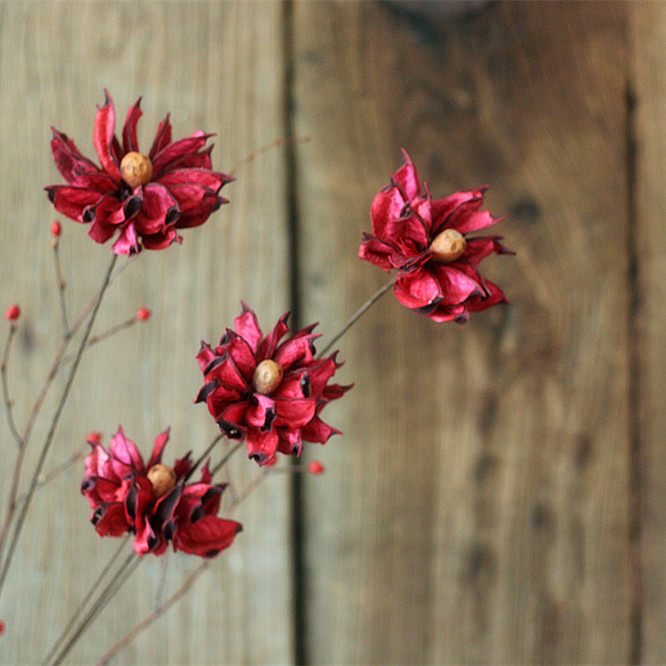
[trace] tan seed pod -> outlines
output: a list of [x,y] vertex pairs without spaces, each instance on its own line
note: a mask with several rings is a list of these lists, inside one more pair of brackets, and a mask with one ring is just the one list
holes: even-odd
[[463,254],[467,244],[463,235],[455,229],[450,228],[444,230],[434,238],[430,246],[434,260],[443,263],[452,262]]
[[252,382],[255,392],[267,395],[274,391],[281,382],[283,375],[283,370],[279,364],[272,360],[266,359],[258,364],[255,369]]
[[140,185],[144,185],[151,180],[153,171],[152,163],[149,157],[139,152],[128,152],[122,159],[120,167],[121,175],[123,179],[130,187],[135,188]]
[[158,499],[168,493],[175,485],[176,481],[176,475],[174,469],[166,465],[160,464],[155,464],[148,470],[147,477],[151,483],[155,494]]

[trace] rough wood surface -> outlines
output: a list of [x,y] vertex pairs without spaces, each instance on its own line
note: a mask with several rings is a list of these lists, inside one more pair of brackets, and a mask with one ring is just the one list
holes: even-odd
[[[24,310],[9,373],[18,422],[23,424],[54,349],[60,318],[48,231],[54,216],[41,187],[59,181],[48,146],[50,124],[74,137],[84,153],[91,154],[94,108],[106,86],[115,98],[120,124],[128,106],[143,94],[139,139],[145,146],[168,110],[178,137],[200,128],[217,133],[213,164],[224,171],[258,147],[284,135],[286,107],[293,132],[312,140],[294,147],[294,173],[286,150],[269,151],[238,171],[238,181],[222,191],[232,200],[201,228],[185,231],[183,246],[140,256],[112,286],[95,331],[99,333],[146,305],[153,319],[100,344],[85,359],[46,469],[67,460],[89,430],[101,430],[107,442],[120,423],[145,452],[163,428],[171,426],[170,456],[203,449],[217,432],[204,406],[191,404],[201,382],[194,358],[201,339],[216,341],[246,299],[268,328],[289,306],[292,260],[297,264],[301,324],[319,321],[323,345],[362,301],[388,280],[388,275],[355,257],[373,197],[399,165],[401,146],[409,151],[435,197],[488,183],[487,208],[507,218],[497,228],[517,255],[487,259],[483,272],[503,286],[512,304],[476,315],[466,326],[438,325],[408,312],[389,294],[337,345],[346,364],[335,378],[357,386],[326,409],[324,419],[345,433],[304,454],[324,461],[326,475],[304,477],[303,572],[303,617],[293,618],[289,478],[271,477],[236,514],[247,529],[196,584],[190,595],[117,657],[116,664],[290,663],[297,653],[318,664],[660,663],[666,661],[666,515],[664,511],[664,256],[664,141],[666,10],[661,3],[340,1],[161,0],[145,3],[70,0],[0,2],[0,204],[0,312],[16,300]],[[0,608],[0,663],[38,663],[117,544],[97,537],[88,523],[78,464],[38,492]],[[170,593],[195,566],[189,558],[174,555],[145,561],[71,656],[72,663],[89,663]],[[111,251],[90,241],[83,228],[61,218],[69,304],[81,304],[100,283]],[[2,502],[10,484],[12,443],[3,410],[0,420]],[[230,472],[234,493],[254,478],[257,469],[239,456]],[[64,384],[59,377],[45,406],[48,414]],[[48,424],[40,423],[33,444],[42,440]]]
[[639,379],[635,417],[637,426],[636,437],[639,459],[636,482],[641,491],[640,520],[637,526],[639,551],[636,560],[643,572],[639,607],[644,663],[664,663],[666,658],[666,512],[664,501],[666,490],[664,439],[666,428],[666,388],[664,309],[666,305],[666,235],[663,228],[666,215],[666,164],[664,160],[666,141],[664,136],[666,87],[666,6],[660,3],[646,3],[632,9],[632,66],[634,77],[636,173],[635,178],[635,248],[637,260],[637,281],[636,285],[638,317],[635,373]]
[[[0,123],[3,222],[0,228],[0,268],[2,303],[21,302],[24,313],[10,373],[19,424],[25,421],[27,410],[55,348],[60,319],[48,230],[55,215],[41,187],[61,181],[49,155],[50,124],[69,134],[85,154],[92,155],[92,122],[106,86],[114,97],[120,127],[128,107],[142,94],[144,115],[139,124],[140,146],[150,145],[158,122],[170,111],[176,139],[199,129],[215,132],[214,166],[224,171],[258,147],[283,135],[283,73],[281,5],[261,3],[175,2],[120,3],[82,2],[1,2]],[[240,311],[241,297],[254,307],[268,327],[286,309],[289,278],[286,261],[284,152],[273,150],[237,172],[238,181],[222,190],[234,203],[221,208],[203,227],[184,231],[184,244],[158,253],[143,253],[112,286],[96,332],[131,316],[143,304],[154,310],[153,319],[99,345],[85,360],[47,464],[49,470],[83,445],[87,431],[101,430],[106,443],[120,424],[145,453],[157,434],[171,425],[171,439],[166,458],[179,457],[190,449],[200,453],[218,432],[204,405],[192,405],[202,380],[195,358],[201,339],[216,342]],[[247,525],[232,549],[221,555],[182,602],[122,653],[119,663],[277,663],[291,660],[288,479],[272,478],[234,516]],[[116,545],[114,539],[99,539],[88,521],[88,505],[78,491],[83,469],[80,463],[37,494],[0,609],[6,629],[0,640],[2,663],[39,663]],[[91,663],[181,582],[196,564],[195,559],[172,553],[165,559],[147,558],[108,611],[102,615],[70,657],[76,663]],[[64,219],[62,244],[70,304],[81,304],[100,284],[111,254],[109,246],[94,245],[84,228]],[[0,419],[4,452],[0,490],[4,499],[13,461],[4,412]],[[256,467],[239,458],[232,476],[237,491],[255,476]],[[45,430],[42,425],[34,440],[37,445]]]
[[296,131],[318,138],[299,152],[300,239],[306,319],[322,319],[322,330],[332,330],[387,277],[352,254],[368,221],[369,201],[400,163],[399,147],[407,148],[436,197],[489,182],[488,207],[508,219],[500,226],[518,257],[488,259],[486,271],[506,286],[512,305],[477,316],[465,327],[435,325],[408,313],[390,295],[339,345],[355,392],[335,410],[344,438],[318,453],[331,469],[327,478],[310,480],[307,489],[307,615],[310,658],[317,663],[626,663],[630,651],[631,613],[629,534],[628,306],[627,203],[625,139],[626,41],[623,7],[585,3],[504,3],[482,6],[473,14],[436,15],[433,5],[321,3],[301,2],[295,8]]

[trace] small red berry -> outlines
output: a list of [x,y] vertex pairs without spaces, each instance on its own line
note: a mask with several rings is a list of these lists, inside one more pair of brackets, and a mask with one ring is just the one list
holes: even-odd
[[5,628],[5,626],[4,622],[0,620],[0,635],[4,632]]
[[21,313],[20,307],[16,304],[14,304],[8,308],[5,313],[5,318],[10,321],[16,321],[19,317]]
[[325,471],[325,467],[321,462],[317,461],[311,461],[307,467],[309,473],[315,475],[321,474]]
[[149,319],[151,316],[151,310],[147,308],[143,307],[137,310],[136,315],[137,319],[141,321],[145,321]]
[[51,226],[51,232],[53,236],[58,237],[61,235],[62,229],[60,224],[58,221],[54,221]]
[[99,445],[101,442],[101,434],[97,431],[92,431],[86,435],[86,442],[92,445]]

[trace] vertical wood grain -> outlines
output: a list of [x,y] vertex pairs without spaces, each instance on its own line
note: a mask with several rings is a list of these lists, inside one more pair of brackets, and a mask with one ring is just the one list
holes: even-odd
[[666,490],[664,439],[666,428],[666,413],[664,351],[666,340],[664,333],[664,307],[666,303],[666,235],[663,230],[666,211],[666,196],[664,192],[666,173],[664,128],[666,121],[664,102],[666,98],[666,7],[658,3],[642,3],[632,7],[632,65],[636,110],[634,127],[636,144],[636,222],[634,228],[637,266],[638,320],[636,346],[638,393],[636,420],[640,462],[638,482],[641,493],[641,509],[640,550],[637,554],[642,571],[641,601],[641,653],[643,663],[662,663],[666,658],[666,639],[663,632],[666,621],[666,512],[664,505],[664,494]]
[[[85,154],[92,156],[92,126],[96,104],[102,104],[105,86],[115,98],[119,131],[129,105],[143,94],[140,146],[149,146],[159,121],[170,111],[176,139],[200,129],[216,133],[213,166],[225,172],[244,156],[283,134],[283,72],[281,6],[276,2],[180,2],[120,3],[70,1],[0,3],[2,26],[0,61],[0,164],[3,219],[0,228],[0,300],[3,308],[17,300],[24,312],[10,373],[18,420],[22,424],[57,342],[60,327],[48,229],[55,216],[41,188],[61,181],[49,155],[50,124],[72,136]],[[219,209],[203,227],[184,231],[184,244],[158,253],[144,253],[113,285],[95,331],[99,332],[131,315],[139,305],[153,309],[153,319],[97,346],[85,359],[47,464],[50,470],[83,444],[87,431],[102,430],[106,444],[120,423],[145,454],[158,433],[171,425],[171,440],[165,459],[180,457],[190,449],[199,454],[218,432],[204,405],[192,405],[202,380],[195,359],[201,338],[215,343],[239,312],[241,298],[254,307],[267,328],[288,308],[288,270],[286,256],[284,152],[269,152],[237,172],[238,181],[222,190],[232,203]],[[271,478],[234,516],[246,525],[233,547],[218,557],[187,598],[122,653],[121,663],[285,663],[292,655],[287,479]],[[88,506],[78,491],[83,471],[80,462],[37,495],[0,608],[6,630],[0,641],[2,663],[40,662],[99,570],[117,546],[114,539],[99,539],[88,520]],[[196,565],[194,558],[174,554],[158,559],[148,557],[107,612],[102,615],[70,657],[78,663],[90,663],[172,591]],[[64,219],[62,242],[70,305],[81,304],[98,285],[111,255],[109,246],[95,246],[81,226]],[[5,498],[13,457],[4,411],[0,422],[3,452],[0,493]],[[230,476],[239,492],[258,472],[240,453]],[[35,433],[32,460],[47,426],[42,423]],[[56,382],[52,395],[58,396],[63,382]]]
[[400,164],[400,146],[409,151],[435,197],[490,182],[487,205],[494,214],[508,217],[498,228],[518,256],[487,259],[485,273],[505,287],[512,305],[477,315],[464,327],[434,324],[404,310],[390,294],[340,344],[344,381],[356,381],[356,388],[326,414],[345,435],[308,452],[326,462],[328,476],[306,479],[307,652],[314,663],[626,663],[630,652],[631,610],[629,524],[628,308],[628,237],[625,134],[626,52],[625,8],[622,4],[568,3],[492,3],[450,17],[426,3],[298,3],[294,12],[295,127],[313,141],[297,151],[304,319],[318,321],[327,336],[388,276],[355,258],[362,231],[369,229],[368,210],[373,196]]

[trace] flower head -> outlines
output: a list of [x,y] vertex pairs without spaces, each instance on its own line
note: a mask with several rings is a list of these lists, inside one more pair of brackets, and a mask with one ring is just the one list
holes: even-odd
[[176,461],[172,467],[162,464],[162,454],[168,439],[168,431],[157,436],[149,462],[145,464],[134,443],[125,437],[121,426],[106,451],[97,438],[87,438],[92,449],[85,461],[85,474],[81,491],[88,499],[92,512],[91,520],[100,536],[119,536],[127,532],[134,533],[134,550],[139,556],[149,552],[158,555],[164,553],[170,540],[173,549],[205,557],[213,557],[230,545],[241,526],[235,522],[217,517],[224,485],[211,485],[211,474],[207,466],[203,467],[199,483],[186,484],[186,479],[192,469],[190,454]]
[[288,312],[280,318],[270,334],[264,337],[254,312],[243,303],[243,312],[235,320],[235,330],[228,329],[215,349],[203,341],[197,360],[206,381],[195,402],[206,401],[210,412],[225,435],[232,439],[246,439],[249,456],[262,465],[270,464],[277,452],[289,455],[300,455],[303,441],[325,443],[332,434],[340,432],[323,422],[318,415],[330,401],[339,398],[351,387],[328,383],[341,364],[336,362],[337,352],[326,358],[316,359],[314,341],[319,335],[311,333],[316,324],[301,330],[284,341],[280,341],[288,331]]
[[200,131],[173,143],[169,115],[160,123],[149,154],[139,152],[137,137],[137,123],[141,115],[140,99],[129,109],[120,141],[115,134],[115,109],[110,95],[105,90],[105,103],[97,112],[94,125],[94,144],[101,168],[80,153],[73,140],[54,128],[51,144],[56,166],[68,184],[46,187],[49,198],[59,212],[76,221],[90,225],[88,233],[97,243],[104,243],[117,234],[112,250],[117,254],[138,253],[142,248],[161,249],[182,240],[176,230],[201,225],[226,200],[218,195],[222,186],[234,179],[212,169],[210,154],[212,147],[204,147],[210,135]]
[[375,196],[371,209],[372,234],[364,233],[358,256],[388,271],[397,270],[394,292],[399,301],[409,308],[438,322],[454,320],[461,323],[468,320],[471,312],[484,310],[495,304],[506,302],[503,292],[498,286],[481,276],[478,269],[480,262],[491,253],[514,254],[501,244],[501,236],[468,237],[473,233],[494,225],[501,220],[480,209],[486,188],[456,193],[442,199],[433,200],[427,188],[422,189],[417,170],[404,150],[405,162],[393,176],[389,185]]

